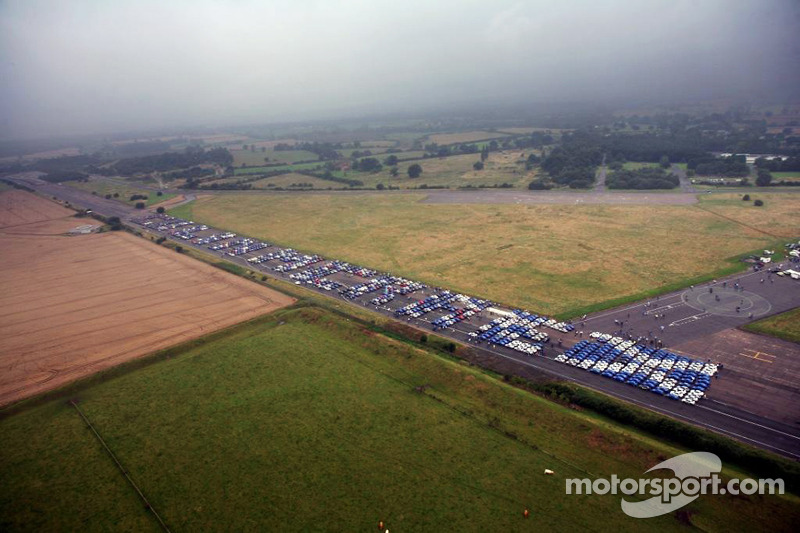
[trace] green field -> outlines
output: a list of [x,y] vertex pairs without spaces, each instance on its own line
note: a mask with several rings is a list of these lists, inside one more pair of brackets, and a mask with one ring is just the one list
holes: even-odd
[[793,342],[800,343],[800,307],[796,309],[777,315],[763,319],[753,323],[744,326],[743,329],[776,337]]
[[766,205],[760,209],[732,194],[703,196],[697,205],[472,205],[422,204],[423,195],[328,195],[271,197],[241,196],[208,197],[185,206],[175,214],[267,240],[387,271],[543,313],[570,316],[585,308],[690,281],[696,277],[735,271],[744,264],[728,259],[800,235],[800,218],[795,216],[798,195],[788,194],[763,195]]
[[234,172],[236,176],[242,175],[261,174],[278,170],[307,170],[316,168],[321,166],[322,162],[313,162],[309,163],[279,165],[258,167],[236,168]]
[[231,152],[234,157],[234,167],[239,168],[243,163],[247,166],[260,166],[265,164],[265,158],[269,158],[269,163],[294,163],[300,161],[315,161],[319,158],[315,153],[302,150],[295,150],[277,151],[270,149],[263,152],[259,149],[254,151],[246,150],[233,150]]
[[790,181],[800,181],[800,172],[772,172],[773,181],[783,181],[781,180]]
[[[430,354],[313,307],[289,309],[173,351],[161,361],[75,392],[80,406],[172,531],[232,530],[287,531],[316,530],[367,531],[384,521],[388,529],[397,531],[592,530],[600,523],[613,530],[686,531],[680,517],[670,514],[647,520],[628,519],[619,509],[619,496],[565,496],[566,477],[639,477],[654,464],[683,450],[513,388],[465,365]],[[0,520],[5,531],[21,529],[42,531],[157,530],[157,526],[74,410],[61,399],[0,420]],[[691,523],[703,531],[754,530],[790,531],[800,518],[795,496],[740,497],[702,496],[688,507]],[[545,477],[546,467],[557,472]],[[527,507],[532,517],[521,517]],[[723,476],[739,475],[726,469]]]
[[139,188],[135,186],[122,183],[115,181],[98,179],[85,182],[81,182],[73,181],[65,182],[66,185],[89,192],[93,192],[102,197],[109,195],[119,194],[119,198],[112,198],[128,204],[133,205],[139,201],[130,201],[131,195],[145,195],[149,198],[144,202],[149,206],[165,201],[175,196],[175,194],[167,193],[162,193],[162,196],[158,196],[156,191]]

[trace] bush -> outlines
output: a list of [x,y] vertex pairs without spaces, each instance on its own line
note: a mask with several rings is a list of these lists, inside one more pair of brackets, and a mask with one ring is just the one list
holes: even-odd
[[531,182],[530,182],[528,186],[529,191],[530,190],[549,190],[551,187],[547,184],[541,180],[535,180]]
[[765,187],[770,185],[772,180],[772,176],[770,172],[765,169],[759,169],[756,180],[756,185],[760,187]]
[[183,252],[183,247],[179,245],[178,244],[175,248],[176,252],[181,253]]
[[418,164],[413,164],[409,166],[407,171],[410,178],[418,178],[422,173],[422,167]]
[[138,209],[144,209],[146,206],[147,205],[143,202],[138,202],[135,204],[135,208]]
[[758,199],[754,201],[754,206],[759,206],[759,207],[764,205],[764,202],[762,200]]
[[159,191],[156,193],[159,197],[163,196],[163,192],[161,191]]
[[157,213],[162,214],[165,212],[165,208],[162,206],[161,206],[156,209]]
[[751,199],[749,194],[745,194],[742,198],[742,201],[750,201]]
[[119,193],[114,193],[113,196],[115,198],[119,198],[120,194],[119,196]]
[[159,237],[155,242],[160,245],[166,241],[166,238],[164,237]]
[[484,168],[484,164],[482,161],[478,161],[473,164],[474,171],[475,170],[477,171],[485,169]]
[[384,190],[385,188],[384,184],[380,183],[378,183],[376,187],[377,190]]
[[112,198],[111,194],[106,194],[105,197],[105,199],[110,199]]
[[106,221],[109,225],[111,230],[113,231],[117,231],[122,229],[122,226],[121,221],[119,217],[113,216],[114,217],[109,217]]

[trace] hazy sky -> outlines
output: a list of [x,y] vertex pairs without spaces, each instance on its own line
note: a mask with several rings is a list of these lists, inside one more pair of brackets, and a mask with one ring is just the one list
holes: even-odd
[[292,1],[124,0],[0,1],[0,137],[16,137],[101,132],[157,127],[225,124],[362,115],[379,111],[410,111],[471,102],[672,100],[724,97],[797,98],[800,90],[800,4],[797,0],[581,0],[515,1],[494,0]]

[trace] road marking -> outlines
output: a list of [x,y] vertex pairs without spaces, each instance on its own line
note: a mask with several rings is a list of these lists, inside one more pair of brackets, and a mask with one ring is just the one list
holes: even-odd
[[682,302],[667,305],[650,310],[645,312],[646,315],[649,315],[653,313],[660,313],[660,312],[676,308],[685,305],[683,301],[680,301]]
[[669,326],[678,326],[690,323],[710,316],[707,312],[694,315],[677,320],[669,324]]
[[[768,353],[755,350],[751,349],[744,349],[744,351],[739,353],[739,355],[745,357],[767,363],[773,363],[776,356]],[[752,352],[749,354],[744,352]]]

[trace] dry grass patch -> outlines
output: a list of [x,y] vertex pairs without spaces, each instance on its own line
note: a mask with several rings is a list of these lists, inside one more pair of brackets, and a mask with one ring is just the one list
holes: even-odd
[[[736,222],[734,218],[751,219],[748,210],[731,207],[728,219],[692,205],[464,205],[419,203],[423,194],[385,196],[367,195],[324,195],[263,198],[239,195],[204,199],[193,206],[191,215],[196,219],[253,236],[351,261],[541,312],[558,313],[646,291],[728,267],[730,257],[774,243],[774,238]],[[796,197],[786,194],[770,199],[758,212],[758,222],[778,235],[800,234],[800,219],[792,216]]]

